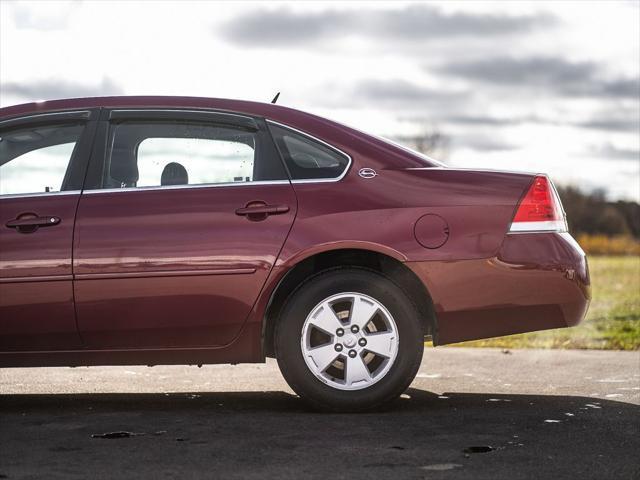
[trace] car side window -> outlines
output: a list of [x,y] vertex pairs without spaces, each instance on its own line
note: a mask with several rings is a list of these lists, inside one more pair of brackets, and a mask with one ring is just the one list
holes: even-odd
[[51,193],[63,190],[65,176],[76,145],[83,131],[84,125],[65,125],[45,126],[39,125],[0,133],[0,195],[21,194]]
[[[137,158],[140,177],[136,186],[155,186],[173,183],[196,184],[225,183],[251,181],[253,177],[255,146],[252,141],[246,143],[238,141],[201,138],[149,138],[144,140],[139,144]],[[178,165],[184,167],[183,182],[178,182],[179,177],[171,172],[183,171]]]
[[182,122],[150,121],[130,121],[111,125],[106,165],[103,176],[102,188],[151,187],[240,183],[272,179],[273,172],[266,172],[260,166],[258,158],[259,143],[256,132],[228,126]]
[[344,154],[328,146],[305,135],[275,124],[270,124],[270,129],[293,180],[316,179],[332,179],[339,178],[345,171],[349,164],[349,158]]

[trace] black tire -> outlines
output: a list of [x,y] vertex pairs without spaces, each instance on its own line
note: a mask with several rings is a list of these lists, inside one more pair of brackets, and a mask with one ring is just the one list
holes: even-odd
[[[275,352],[279,367],[287,383],[300,397],[317,409],[330,411],[362,411],[379,407],[395,399],[405,391],[414,379],[422,360],[424,336],[416,307],[403,290],[388,278],[377,272],[360,268],[347,267],[327,270],[312,277],[297,288],[286,301],[277,324],[275,334]],[[301,335],[306,318],[318,304],[329,297],[344,292],[361,293],[373,298],[385,307],[393,317],[398,331],[398,351],[394,362],[385,375],[372,385],[359,390],[340,390],[320,381],[306,365],[301,347]]]

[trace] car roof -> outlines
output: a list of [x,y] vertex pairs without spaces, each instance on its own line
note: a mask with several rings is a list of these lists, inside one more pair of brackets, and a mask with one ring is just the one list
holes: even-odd
[[146,108],[151,107],[160,108],[164,107],[171,108],[231,110],[240,113],[257,116],[273,116],[280,117],[292,112],[305,113],[297,110],[270,103],[218,98],[179,96],[104,96],[102,97],[87,97],[41,101],[0,108],[0,116],[5,117],[37,113],[44,113],[54,111],[104,107],[109,108]]
[[429,159],[407,151],[382,139],[325,118],[299,110],[275,104],[233,99],[181,96],[104,96],[41,101],[0,108],[0,118],[4,119],[12,117],[66,110],[100,108],[149,108],[210,109],[237,113],[266,118],[303,131],[319,138],[354,156],[364,151],[371,153],[371,148],[380,150],[380,155],[373,155],[385,160],[382,166],[402,168],[439,166],[435,163],[430,164]]

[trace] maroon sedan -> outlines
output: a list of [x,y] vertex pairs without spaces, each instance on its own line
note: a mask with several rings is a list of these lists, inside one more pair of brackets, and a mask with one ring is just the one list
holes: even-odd
[[267,356],[276,357],[284,376],[294,390],[318,408],[352,411],[377,406],[400,395],[412,381],[421,362],[424,337],[433,338],[434,345],[574,325],[583,319],[591,296],[585,254],[568,233],[563,209],[551,181],[545,175],[446,168],[438,162],[375,137],[313,115],[275,105],[232,100],[170,97],[107,97],[40,102],[0,109],[0,367],[136,364],[185,364],[263,362]]

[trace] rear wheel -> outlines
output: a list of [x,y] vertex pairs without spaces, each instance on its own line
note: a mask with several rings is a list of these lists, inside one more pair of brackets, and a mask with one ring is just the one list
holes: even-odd
[[416,308],[401,288],[386,277],[376,272],[355,268],[341,268],[320,273],[300,286],[287,300],[276,328],[275,343],[277,360],[283,375],[293,390],[312,405],[325,410],[354,411],[373,408],[396,398],[410,385],[419,367],[423,350],[423,334]]

